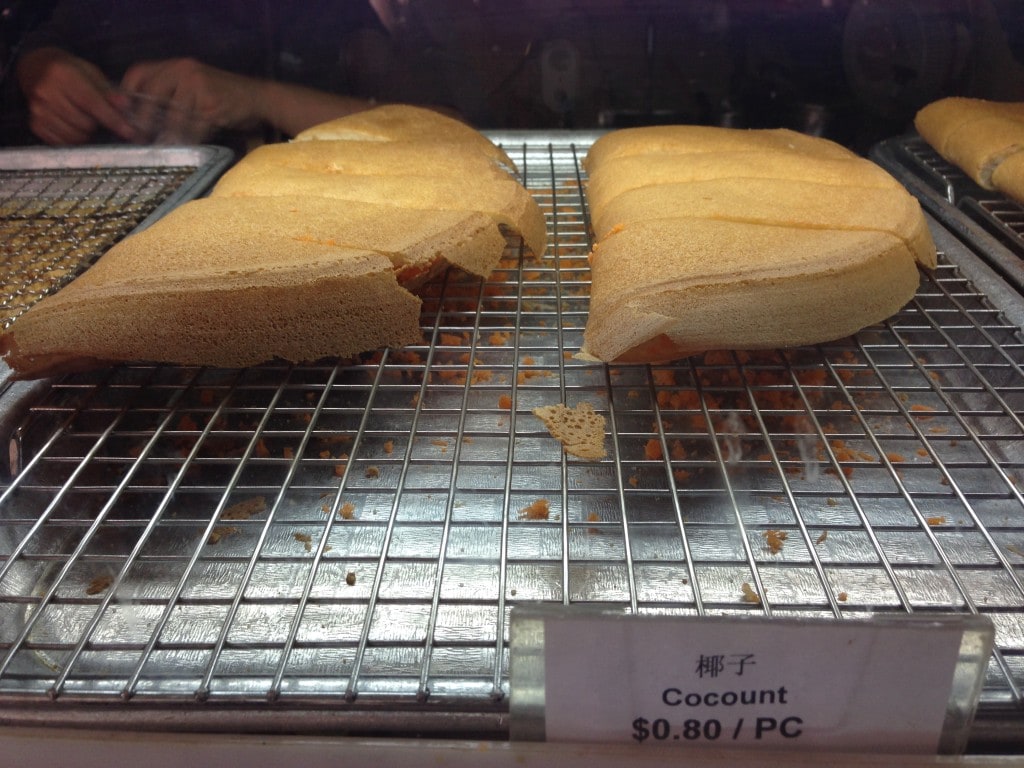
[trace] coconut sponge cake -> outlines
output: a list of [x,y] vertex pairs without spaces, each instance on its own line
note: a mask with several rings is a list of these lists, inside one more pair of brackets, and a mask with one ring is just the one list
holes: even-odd
[[587,196],[596,240],[591,257],[592,284],[590,314],[584,336],[583,355],[607,362],[662,362],[713,349],[748,349],[808,344],[842,337],[896,313],[913,295],[919,282],[918,266],[935,266],[935,249],[917,201],[880,168],[829,141],[783,132],[679,126],[614,132],[596,141],[587,159]]
[[584,336],[586,354],[606,362],[664,362],[710,350],[773,348],[815,343],[843,337],[898,311],[915,292],[920,278],[912,256],[901,239],[885,232],[781,227],[724,220],[679,218],[630,224],[601,243],[592,260],[591,310]]
[[512,234],[541,256],[546,246],[545,220],[533,198],[510,172],[504,154],[480,134],[454,120],[418,108],[395,106],[341,119],[311,131],[299,141],[265,147],[245,157],[221,179],[210,198],[187,202],[143,231],[123,239],[78,278],[19,317],[0,338],[0,350],[17,377],[27,378],[121,361],[145,361],[237,367],[274,359],[298,362],[349,356],[387,346],[400,346],[420,340],[418,287],[450,264],[485,277],[497,266]]
[[[547,232],[542,210],[527,190],[504,168],[472,148],[448,142],[394,142],[326,140],[263,146],[255,150],[221,178],[210,194],[225,197],[269,197],[300,194],[336,200],[374,203],[421,210],[472,211],[488,214],[499,229],[522,237],[527,248],[539,257],[546,249]],[[494,254],[493,266],[483,274],[489,274],[500,258],[500,251]]]
[[1003,193],[1019,202],[1024,203],[1024,152],[1020,152],[1008,157],[999,164],[994,170],[991,177],[993,185]]
[[958,167],[984,189],[996,190],[1019,202],[1024,203],[1024,102],[999,102],[959,97],[949,97],[928,104],[916,114],[914,124],[919,134],[944,158]]
[[461,144],[480,152],[514,171],[516,166],[504,151],[470,126],[429,109],[407,105],[385,105],[316,125],[297,134],[294,141],[343,140],[388,142],[401,141],[435,141]]
[[505,244],[489,217],[481,214],[390,210],[382,217],[379,206],[363,204],[341,207],[333,201],[295,197],[196,200],[175,209],[156,225],[122,241],[75,281],[19,318],[0,340],[12,368],[24,375],[40,375],[118,361],[157,360],[196,365],[245,366],[276,358],[294,362],[352,355],[385,346],[400,346],[420,340],[419,301],[410,291],[451,262],[470,269],[489,263],[491,253]]
[[881,230],[900,238],[923,266],[935,267],[935,249],[917,201],[902,189],[893,185],[871,189],[867,196],[863,187],[784,179],[721,178],[704,181],[680,182],[634,188],[615,197],[592,220],[593,232],[600,242],[625,222],[635,223],[680,217],[743,222],[778,227],[874,231]]
[[993,176],[998,167],[1008,158],[1024,151],[1024,102],[999,102],[960,97],[950,97],[927,104],[915,115],[914,125],[918,132],[939,154],[962,170],[984,189],[997,189]]
[[789,151],[804,156],[839,159],[854,159],[856,154],[836,143],[825,141],[787,129],[747,130],[691,125],[673,125],[622,129],[602,136],[589,150],[584,161],[585,170],[592,172],[612,159],[642,155],[720,155],[748,151],[758,152],[769,155],[779,151]]

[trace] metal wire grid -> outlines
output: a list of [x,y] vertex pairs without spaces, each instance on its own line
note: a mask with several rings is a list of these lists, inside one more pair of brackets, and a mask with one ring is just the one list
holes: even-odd
[[999,222],[1008,234],[1012,232],[1012,236],[1018,244],[1024,244],[1024,207],[1012,200],[996,198],[977,201],[978,205],[993,219]]
[[[588,310],[587,227],[575,147],[526,143],[516,158],[549,221],[551,249],[539,262],[512,251],[487,282],[452,273],[430,287],[423,304],[424,344],[338,365],[266,366],[240,371],[133,366],[60,380],[33,403],[13,442],[14,473],[0,498],[3,564],[0,568],[0,702],[12,707],[45,696],[72,703],[235,702],[260,711],[289,700],[349,714],[377,707],[377,729],[388,729],[388,716],[431,703],[451,712],[506,711],[508,611],[535,601],[599,604],[647,613],[868,617],[874,613],[983,612],[997,624],[997,646],[983,694],[985,708],[1020,708],[1024,683],[1024,341],[945,258],[908,307],[885,323],[837,343],[783,352],[710,354],[669,366],[595,366],[575,360]],[[609,457],[595,463],[566,458],[530,411],[541,404],[590,402],[607,417]]]
[[1019,256],[1024,257],[1024,207],[1018,202],[1010,199],[998,192],[986,190],[979,186],[960,169],[943,158],[918,135],[904,139],[901,145],[916,171],[927,176],[932,186],[942,193],[947,200],[997,236]]
[[0,324],[5,328],[36,301],[65,284],[112,245],[136,227],[196,171],[194,167],[162,167],[158,168],[58,168],[0,169]]

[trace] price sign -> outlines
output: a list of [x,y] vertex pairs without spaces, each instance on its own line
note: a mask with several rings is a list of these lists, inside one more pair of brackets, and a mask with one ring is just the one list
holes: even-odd
[[[543,735],[550,741],[627,741],[636,744],[674,744],[694,746],[833,749],[930,752],[939,750],[953,712],[961,712],[959,719],[969,723],[991,641],[991,625],[984,621],[967,631],[961,620],[800,621],[771,619],[707,619],[566,613],[543,618]],[[964,653],[973,642],[972,662],[964,668]],[[513,647],[513,696],[516,683],[516,659]],[[970,689],[971,702],[964,703],[964,688]]]

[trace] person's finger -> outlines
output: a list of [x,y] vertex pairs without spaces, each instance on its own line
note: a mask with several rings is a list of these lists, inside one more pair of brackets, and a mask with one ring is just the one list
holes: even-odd
[[98,125],[87,111],[80,108],[69,93],[58,89],[50,92],[44,97],[37,98],[30,104],[31,128],[38,135],[43,134],[48,142],[69,143],[81,143],[90,138]]
[[90,139],[95,129],[95,124],[87,120],[83,120],[81,115],[76,115],[74,120],[69,120],[66,112],[56,112],[48,110],[41,110],[34,113],[30,119],[30,128],[34,134],[47,144],[56,145],[75,145],[84,143]]
[[150,110],[159,110],[159,120],[153,120],[154,140],[164,143],[192,142],[206,133],[205,122],[200,111],[203,100],[210,98],[209,87],[202,64],[186,59],[142,63],[130,69],[122,80],[122,88],[126,91],[131,91],[137,101],[148,101]]
[[96,121],[121,138],[127,141],[134,141],[138,138],[136,129],[127,118],[124,113],[115,107],[105,95],[100,102],[93,102],[90,106],[90,114]]
[[60,125],[52,125],[51,129],[63,136],[68,136],[70,131],[88,138],[101,125],[122,139],[134,140],[135,131],[124,115],[107,99],[111,88],[97,68],[83,66],[80,71],[80,80],[77,86],[60,90],[54,96],[49,106],[50,120],[59,120]]
[[146,81],[149,77],[149,71],[152,66],[150,62],[142,62],[130,66],[123,76],[119,85],[123,91],[132,92],[143,92]]
[[101,125],[124,140],[135,141],[137,132],[126,116],[125,112],[118,108],[116,101],[112,99],[113,88],[98,68],[89,65],[83,68],[83,76],[87,86],[72,90],[67,97],[71,107],[77,112],[85,115],[96,124]]
[[63,95],[52,103],[45,105],[42,114],[50,121],[83,133],[92,133],[98,125],[87,109],[81,108],[72,96]]
[[164,62],[143,62],[133,66],[126,72],[121,81],[120,86],[125,91],[144,95],[159,102],[165,103],[170,101],[174,95],[178,79],[170,63]]

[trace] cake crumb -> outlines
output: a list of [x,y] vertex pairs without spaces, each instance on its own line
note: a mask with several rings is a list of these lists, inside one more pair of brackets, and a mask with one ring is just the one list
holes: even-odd
[[533,409],[532,413],[543,422],[551,435],[562,444],[564,451],[569,454],[584,459],[597,460],[606,457],[604,445],[605,420],[588,402],[581,402],[574,409],[560,403],[552,406],[543,406]]
[[217,544],[223,538],[227,536],[238,532],[239,528],[232,526],[218,526],[213,529],[209,535],[207,543],[213,545]]
[[544,499],[539,499],[519,511],[519,515],[520,519],[535,520],[548,520],[550,515],[550,505],[548,500]]
[[88,584],[85,590],[87,595],[95,595],[105,591],[110,587],[113,582],[113,577],[107,573],[96,577]]
[[219,517],[220,520],[248,520],[253,516],[266,510],[266,502],[264,497],[259,496],[234,504],[223,511]]
[[762,533],[769,549],[772,554],[778,554],[783,548],[788,535],[786,531],[774,530],[769,530]]
[[761,598],[753,587],[747,582],[743,582],[741,586],[742,592],[743,593],[742,600],[748,603],[761,604]]
[[312,540],[311,535],[299,532],[295,532],[293,536],[295,540],[303,544],[306,552],[310,552],[312,548]]

